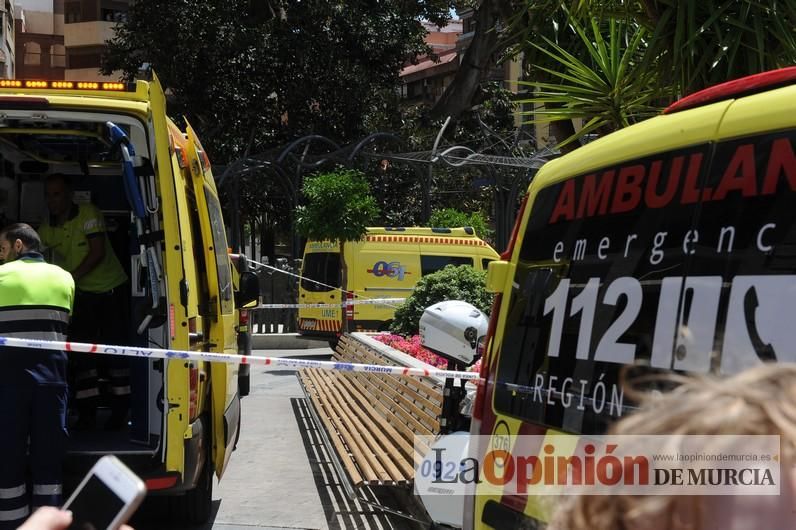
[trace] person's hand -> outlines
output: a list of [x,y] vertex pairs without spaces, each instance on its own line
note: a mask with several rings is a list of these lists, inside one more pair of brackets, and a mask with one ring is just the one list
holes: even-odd
[[54,507],[46,506],[38,509],[18,530],[64,530],[72,523],[72,513],[68,511],[60,510]]
[[[64,530],[68,528],[73,519],[72,512],[63,510],[54,507],[46,506],[40,508],[21,526],[16,530]],[[127,525],[122,525],[119,530],[134,530]]]

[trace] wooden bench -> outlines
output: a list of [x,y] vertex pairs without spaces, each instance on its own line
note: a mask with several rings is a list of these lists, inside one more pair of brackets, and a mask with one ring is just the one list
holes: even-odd
[[[422,457],[415,452],[414,435],[436,435],[440,432],[439,418],[442,408],[442,383],[435,379],[367,373],[342,372],[307,369],[299,372],[299,378],[327,439],[353,487],[370,486],[386,486],[411,487],[415,461]],[[372,346],[345,334],[340,340],[334,354],[334,359],[341,362],[389,365],[400,365],[394,359]],[[424,453],[428,450],[423,443],[420,448]]]

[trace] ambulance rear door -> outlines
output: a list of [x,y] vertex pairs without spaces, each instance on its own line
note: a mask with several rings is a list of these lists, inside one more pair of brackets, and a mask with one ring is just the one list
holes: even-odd
[[[189,143],[187,154],[200,221],[203,249],[207,269],[209,298],[207,302],[205,324],[207,346],[210,350],[229,354],[237,352],[232,274],[221,207],[207,157],[193,129],[188,124],[186,130]],[[211,400],[213,443],[213,460],[218,478],[222,475],[233,449],[240,418],[240,401],[237,392],[238,365],[223,363],[211,363]]]
[[[161,210],[164,232],[164,283],[169,306],[168,317],[170,348],[178,350],[189,350],[189,337],[187,328],[182,325],[192,316],[187,305],[182,303],[181,285],[184,279],[184,255],[179,249],[190,243],[190,225],[182,225],[177,208],[164,206]],[[186,370],[181,362],[165,361],[165,385],[167,417],[165,423],[165,457],[166,469],[183,472],[185,463],[184,444],[184,433],[189,421],[189,387]],[[154,132],[154,166],[159,187],[161,204],[174,205],[178,201],[168,140],[169,135],[165,96],[156,75],[150,83],[150,99],[151,121]]]
[[308,241],[305,247],[305,252],[303,257],[301,279],[299,287],[299,303],[312,306],[318,305],[322,307],[300,307],[298,313],[298,330],[302,334],[332,338],[340,331],[342,319],[342,309],[340,305],[343,299],[343,295],[340,286],[341,264],[339,246],[336,242],[324,241]]

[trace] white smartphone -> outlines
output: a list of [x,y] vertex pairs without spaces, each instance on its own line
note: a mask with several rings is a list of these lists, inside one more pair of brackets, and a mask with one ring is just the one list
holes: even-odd
[[107,455],[98,460],[65,503],[63,509],[73,511],[73,521],[68,530],[116,530],[130,518],[142,501],[146,494],[146,488],[143,482],[115,456]]

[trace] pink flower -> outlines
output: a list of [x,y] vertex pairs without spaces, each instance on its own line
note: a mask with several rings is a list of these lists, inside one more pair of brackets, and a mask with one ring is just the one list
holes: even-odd
[[405,353],[425,363],[440,369],[446,369],[448,364],[447,360],[435,354],[421,345],[421,340],[419,334],[408,338],[393,334],[381,334],[373,337],[377,340],[389,346]]

